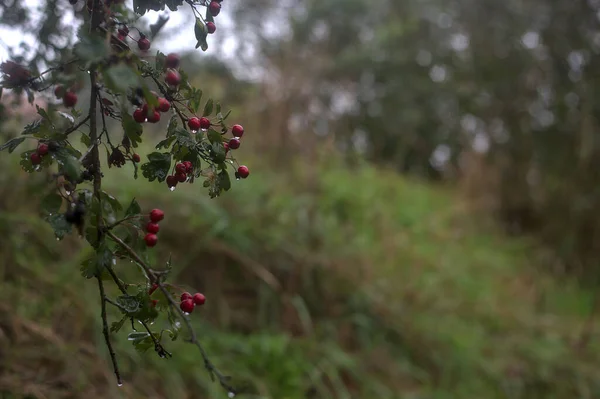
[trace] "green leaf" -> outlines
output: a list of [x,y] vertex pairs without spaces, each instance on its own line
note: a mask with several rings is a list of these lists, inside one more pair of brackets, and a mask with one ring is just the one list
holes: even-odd
[[159,51],[158,50],[156,55],[155,62],[155,68],[157,71],[161,71],[165,69],[166,61],[166,55]]
[[122,295],[116,298],[116,302],[120,307],[121,311],[129,316],[133,316],[141,309],[141,304],[139,300],[136,296],[126,295]]
[[[130,341],[134,341],[134,342],[143,340],[151,336],[148,332],[141,332],[135,331],[137,332],[132,332],[128,335],[127,339]],[[119,302],[119,298],[122,298],[120,297],[116,299],[118,304]]]
[[141,166],[143,176],[146,177],[149,181],[153,181],[157,179],[159,182],[163,182],[166,178],[169,172],[171,165],[171,153],[166,153],[154,152],[148,155],[149,162],[146,163]]
[[17,137],[10,140],[4,144],[0,145],[0,151],[2,151],[6,149],[8,149],[9,153],[11,153],[26,139],[23,137]]
[[64,215],[56,213],[51,215],[48,215],[45,219],[51,226],[54,231],[55,236],[59,239],[64,238],[70,232],[72,228],[71,224],[67,222]]
[[204,52],[208,49],[208,45],[206,40],[208,32],[206,27],[204,23],[200,18],[196,18],[196,20],[194,30],[195,35],[197,42],[195,48],[201,47]]
[[194,112],[196,114],[198,110],[200,105],[203,93],[202,90],[196,89],[194,87],[188,103],[190,107]]
[[52,157],[56,159],[61,168],[62,172],[69,180],[73,182],[78,180],[80,176],[80,172],[81,164],[77,158],[67,149],[64,147],[62,147],[52,153]]
[[138,144],[142,142],[141,136],[143,129],[141,124],[137,123],[129,113],[123,112],[121,113],[122,119],[122,126],[124,130],[125,134],[130,141],[132,147],[137,149]]
[[158,143],[157,144],[155,148],[159,150],[163,148],[167,148],[171,146],[171,144],[175,141],[176,137],[172,136],[163,140]]
[[229,174],[226,170],[222,170],[218,175],[218,183],[220,188],[226,191],[228,191],[231,187],[231,183]]
[[208,131],[207,136],[209,140],[212,144],[218,143],[222,143],[223,141],[221,134],[215,130],[211,128]]
[[86,147],[88,147],[91,145],[91,141],[90,137],[86,134],[81,134],[80,138],[80,142]]
[[113,196],[103,191],[101,193],[102,203],[102,207],[105,212],[106,216],[111,216],[115,217],[123,208],[119,201]]
[[110,330],[111,332],[116,333],[122,328],[124,324],[129,318],[129,317],[125,315],[122,319],[117,322],[113,322],[111,325]]
[[41,204],[42,210],[46,213],[50,215],[54,214],[59,212],[61,205],[62,207],[63,198],[56,193],[51,193],[43,198]]
[[120,63],[109,68],[102,73],[107,87],[113,91],[124,93],[131,87],[137,87],[140,82],[139,76],[131,67],[124,63]]
[[133,198],[129,206],[125,212],[125,217],[133,216],[137,215],[141,213],[141,208],[135,198]]
[[22,133],[23,135],[34,134],[40,131],[43,119],[38,119],[26,125]]
[[87,32],[87,26],[85,23],[81,28],[78,35],[80,40],[75,46],[74,51],[77,56],[88,63],[91,63],[103,60],[105,58],[109,55],[109,49],[103,37],[96,35],[92,35]]
[[113,254],[106,243],[107,242],[103,242],[96,250],[95,254],[94,254],[88,259],[82,262],[81,268],[82,276],[89,279],[100,275],[104,271],[106,267],[111,265],[113,258]]
[[178,122],[177,115],[174,114],[170,119],[167,128],[167,137],[169,137],[173,135],[178,126]]
[[221,114],[221,107],[220,103],[217,103],[216,106],[216,113],[217,115]]
[[192,148],[196,145],[195,140],[191,133],[184,129],[177,129],[174,133],[175,136],[178,143],[179,144],[185,147]]
[[154,347],[154,343],[151,337],[149,335],[148,337],[142,340],[134,341],[134,346],[136,350],[137,351],[141,353],[147,352],[150,348]]
[[209,99],[206,104],[203,111],[203,115],[204,117],[208,116],[212,113],[213,109],[213,100],[211,99]]

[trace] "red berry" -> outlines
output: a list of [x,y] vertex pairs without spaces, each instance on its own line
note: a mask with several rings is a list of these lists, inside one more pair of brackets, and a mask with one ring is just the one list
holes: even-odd
[[232,126],[232,133],[234,137],[242,137],[244,133],[244,127],[238,124],[236,124]]
[[162,210],[158,209],[153,209],[150,213],[150,219],[153,223],[157,223],[163,220],[164,218],[164,213]]
[[193,164],[189,161],[184,161],[183,163],[186,169],[185,172],[186,174],[190,174],[193,173]]
[[180,61],[179,55],[178,55],[174,53],[171,53],[167,55],[165,62],[167,68],[171,68],[175,69],[179,67]]
[[38,145],[37,152],[40,156],[43,156],[47,154],[49,150],[48,144],[42,143]]
[[184,182],[187,180],[187,177],[185,173],[177,173],[175,176],[179,182],[183,183]]
[[220,12],[221,6],[217,1],[212,1],[209,6],[209,10],[210,12],[213,16],[217,16]]
[[185,292],[181,294],[180,300],[183,301],[184,301],[188,299],[192,299],[192,295],[188,292]]
[[35,152],[30,155],[30,159],[33,165],[39,165],[42,161],[42,159],[40,155],[36,152]]
[[177,165],[176,163],[175,170],[177,174],[181,173],[186,174],[187,169],[185,164],[183,163],[178,163]]
[[166,177],[166,182],[169,188],[172,188],[177,186],[178,182],[177,176],[171,175]]
[[134,120],[139,123],[142,123],[146,121],[146,114],[143,109],[142,109],[139,108],[134,111],[133,116]]
[[154,283],[149,290],[148,294],[151,295],[156,291],[157,288],[158,290],[158,284]]
[[117,38],[122,41],[126,41],[127,37],[127,36],[119,34],[118,33]]
[[158,300],[156,299],[152,299],[151,302],[150,306],[153,308],[156,307],[156,306],[158,302]]
[[132,155],[132,160],[137,163],[139,163],[141,160],[141,158],[139,154],[136,153]]
[[54,93],[56,98],[61,98],[64,96],[65,92],[64,87],[60,85],[59,85],[55,87]]
[[146,37],[143,37],[139,39],[138,44],[138,48],[143,51],[147,51],[150,47],[151,43],[150,42]]
[[193,295],[192,299],[195,305],[202,305],[204,304],[206,300],[205,296],[201,293],[197,293]]
[[200,128],[203,129],[209,129],[211,125],[210,119],[203,117],[199,119],[200,124]]
[[201,127],[201,123],[200,119],[196,117],[193,117],[188,120],[188,127],[193,131],[198,131]]
[[144,104],[142,107],[142,111],[145,116],[148,117],[149,115],[149,108],[148,104]]
[[118,29],[118,34],[122,36],[127,36],[129,34],[129,30],[127,26],[125,26],[125,25]]
[[160,228],[159,224],[151,222],[149,222],[146,227],[146,231],[149,233],[156,234],[159,232]]
[[225,149],[225,153],[227,154],[230,148],[229,147],[229,143],[223,143],[224,149]]
[[156,123],[160,121],[161,116],[159,111],[154,110],[148,117],[148,122],[152,123]]
[[158,239],[156,235],[151,233],[148,233],[144,238],[145,242],[148,247],[154,247],[157,243]]
[[169,101],[164,98],[159,98],[158,101],[158,108],[160,112],[168,112],[170,109],[171,105]]
[[194,308],[194,303],[192,299],[186,299],[181,302],[180,307],[183,312],[188,313],[188,314],[193,312]]
[[248,167],[244,165],[241,165],[238,169],[238,176],[245,179],[246,178],[248,177],[250,173]]
[[241,144],[240,140],[237,138],[232,138],[229,142],[229,148],[234,150],[239,148]]
[[216,30],[216,26],[214,22],[210,21],[206,23],[207,31],[209,34],[213,34]]
[[63,101],[64,106],[69,107],[74,107],[76,104],[78,99],[76,93],[69,91],[64,94]]
[[172,70],[168,72],[167,73],[165,77],[165,82],[172,86],[176,86],[180,84],[181,78],[178,72],[173,70]]

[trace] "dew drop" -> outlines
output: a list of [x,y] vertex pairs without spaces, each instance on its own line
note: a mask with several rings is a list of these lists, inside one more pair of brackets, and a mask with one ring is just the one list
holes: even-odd
[[234,139],[240,140],[240,137],[239,136],[235,136]]
[[99,139],[96,140],[96,145],[100,145],[101,144],[101,140]]
[[172,193],[175,189],[174,185],[173,187],[170,187],[169,189]]
[[183,312],[185,316],[189,316],[190,314],[191,313],[185,312]]
[[233,398],[235,397],[235,393],[231,392],[229,392],[228,395],[229,398]]
[[38,171],[42,168],[38,165],[36,166],[35,166],[34,170],[37,171]]
[[191,133],[193,134],[195,134],[199,131],[195,130],[192,130]]
[[241,177],[236,177],[236,181],[237,179],[239,182],[240,178]]
[[67,196],[71,195],[71,192],[69,191],[65,191],[65,192]]
[[60,238],[58,237],[55,238],[57,239],[55,240],[60,241]]
[[165,354],[161,352],[160,354],[159,352],[159,357],[164,358],[166,358],[166,355]]
[[209,129],[203,129],[205,128],[201,129],[202,132],[205,132]]
[[117,260],[116,257],[113,257],[112,262],[113,265],[116,265],[117,264]]
[[181,322],[177,321],[175,324],[176,329],[177,328],[180,328],[181,326]]
[[122,384],[124,383],[120,382],[117,384],[119,388],[120,387],[124,385]]

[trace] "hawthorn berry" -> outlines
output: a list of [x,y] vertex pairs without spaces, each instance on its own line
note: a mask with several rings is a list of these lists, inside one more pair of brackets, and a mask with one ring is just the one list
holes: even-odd
[[180,300],[183,301],[188,299],[192,299],[192,295],[188,292],[185,292],[181,294]]
[[157,223],[149,222],[146,227],[146,231],[149,233],[156,234],[159,232],[160,228],[159,224]]
[[135,152],[132,156],[132,160],[137,163],[139,163],[141,159],[140,155],[136,153]]
[[39,165],[42,161],[42,159],[40,155],[36,152],[35,152],[30,155],[30,159],[33,165]]
[[161,112],[168,112],[170,109],[171,105],[169,101],[164,98],[158,98],[158,110]]
[[188,161],[184,161],[183,164],[185,167],[186,168],[185,172],[186,174],[190,174],[193,173],[193,166],[192,162]]
[[216,26],[214,22],[210,21],[206,23],[207,31],[209,34],[213,34],[216,30]]
[[148,292],[149,295],[152,295],[156,290],[157,288],[158,290],[158,284],[154,283],[151,287]]
[[158,238],[155,234],[149,233],[144,237],[144,240],[147,246],[149,247],[153,247],[157,244]]
[[176,86],[180,84],[181,78],[178,72],[173,70],[172,70],[168,72],[167,73],[165,77],[165,82],[171,86]]
[[37,153],[41,156],[42,156],[46,155],[49,151],[49,148],[47,144],[43,143],[40,143],[37,149]]
[[198,131],[201,127],[201,123],[200,119],[196,117],[193,117],[188,120],[188,127],[193,131]]
[[148,117],[148,122],[152,123],[156,123],[160,121],[161,117],[160,112],[156,110],[152,111]]
[[242,137],[244,133],[244,129],[242,125],[236,124],[232,126],[232,133],[234,137],[242,138],[240,137]]
[[125,25],[124,25],[118,29],[118,34],[125,37],[126,36],[129,34],[129,28]]
[[209,129],[211,125],[211,123],[209,119],[205,117],[203,117],[199,119],[200,124],[200,128],[203,129]]
[[158,302],[158,300],[156,299],[152,299],[151,302],[150,306],[153,308],[155,308],[157,306]]
[[230,149],[232,149],[234,150],[239,148],[241,144],[239,138],[235,137],[231,139],[228,144]]
[[218,13],[219,15],[221,9],[221,5],[216,1],[212,1],[209,6],[209,10],[213,17],[214,16],[218,16]]
[[192,299],[195,305],[202,305],[204,304],[206,300],[205,296],[201,293],[197,293],[193,295]]
[[164,218],[164,213],[162,210],[158,209],[153,209],[150,213],[150,219],[153,223],[157,223],[163,220]]
[[143,109],[139,108],[134,111],[133,116],[134,120],[139,123],[144,123],[146,120],[146,114]]
[[119,34],[118,33],[117,38],[122,41],[126,41],[127,37],[127,36]]
[[179,67],[180,62],[180,58],[178,54],[174,53],[171,53],[167,55],[165,62],[166,67],[169,68],[175,69]]
[[138,40],[138,48],[143,51],[147,51],[150,47],[151,45],[150,40],[143,36]]
[[184,182],[187,180],[187,175],[184,173],[177,173],[175,176],[179,182],[183,183]]
[[67,91],[64,95],[63,99],[63,103],[65,107],[73,107],[76,105],[78,98],[77,99],[77,94],[71,91]]
[[183,312],[188,313],[188,314],[193,312],[194,308],[194,303],[192,299],[186,299],[181,302],[180,307]]
[[57,99],[63,97],[65,93],[65,90],[63,86],[61,85],[59,85],[55,87],[54,94]]
[[166,182],[169,188],[173,188],[177,186],[178,182],[177,176],[171,175],[166,177]]
[[238,168],[237,172],[239,177],[244,179],[248,177],[250,173],[248,167],[244,165],[242,165]]
[[228,153],[230,148],[229,147],[229,143],[223,143],[223,144],[225,151],[226,155]]
[[187,168],[185,164],[183,163],[177,163],[175,167],[175,172],[179,174],[179,173],[186,174],[187,172]]

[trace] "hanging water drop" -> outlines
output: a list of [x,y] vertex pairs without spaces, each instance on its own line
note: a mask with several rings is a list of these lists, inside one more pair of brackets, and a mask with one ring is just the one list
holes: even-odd
[[57,239],[55,240],[60,241],[60,238],[58,237],[55,238]]
[[38,171],[42,168],[38,165],[34,167],[35,172],[36,171]]
[[201,129],[202,132],[205,132],[209,129],[203,129],[205,128]]
[[229,392],[228,395],[229,398],[233,398],[235,397],[235,393],[233,392]]
[[118,384],[118,388],[119,387],[123,386],[123,383],[122,382],[118,382],[117,386]]
[[117,264],[117,260],[116,257],[113,257],[112,262],[113,265],[116,265]]
[[70,196],[71,194],[71,192],[67,190],[65,192],[67,196]]
[[198,131],[196,130],[191,130],[192,135],[193,134],[197,134]]
[[172,193],[175,189],[174,185],[173,187],[170,187],[169,189]]
[[237,179],[239,182],[240,178],[241,177],[236,177],[236,181]]

